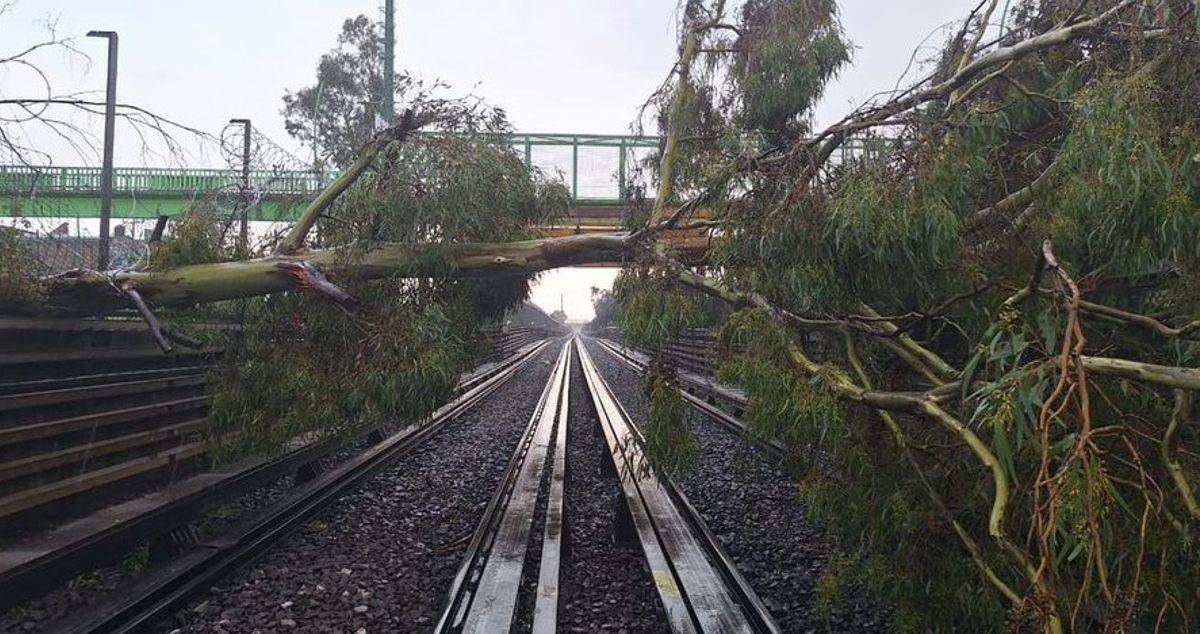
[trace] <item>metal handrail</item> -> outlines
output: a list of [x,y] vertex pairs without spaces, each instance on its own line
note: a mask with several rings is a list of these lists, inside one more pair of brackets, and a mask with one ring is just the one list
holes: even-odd
[[[114,191],[119,194],[153,194],[187,196],[225,187],[237,187],[243,175],[239,169],[126,167],[114,169]],[[658,147],[659,138],[652,136],[546,133],[512,133],[501,136],[519,150],[523,148],[526,164],[533,165],[532,148],[537,147],[560,147],[572,149],[571,191],[576,200],[588,200],[579,197],[578,147],[614,148],[618,150],[619,192],[624,190],[627,150]],[[92,194],[100,191],[101,169],[97,167],[63,166],[38,167],[14,165],[0,165],[0,193],[15,194],[38,192],[45,194]],[[339,174],[335,171],[275,170],[251,170],[249,174],[251,186],[267,195],[283,195],[312,196],[332,182]]]

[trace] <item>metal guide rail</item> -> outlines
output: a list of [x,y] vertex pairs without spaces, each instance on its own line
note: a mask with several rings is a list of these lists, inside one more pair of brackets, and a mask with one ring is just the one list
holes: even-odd
[[119,632],[142,631],[179,608],[231,572],[255,559],[369,477],[384,469],[398,457],[440,431],[461,414],[489,396],[542,351],[549,342],[542,341],[523,349],[447,404],[435,411],[427,422],[406,427],[331,470],[298,487],[296,491],[260,515],[205,544],[138,582],[107,604],[57,625],[56,632]]
[[[547,514],[548,522],[546,534],[551,538],[544,542],[539,584],[545,582],[546,586],[538,589],[538,595],[556,595],[561,537],[563,456],[567,423],[571,345],[563,344],[556,363],[496,493],[490,501],[451,586],[449,599],[434,631],[495,632],[508,630],[514,618],[527,548],[547,455],[553,445],[556,458],[554,475],[561,485],[552,492]],[[542,599],[535,615],[533,631],[554,631],[556,612]],[[549,525],[556,516],[558,520],[556,531]]]
[[[677,372],[677,376],[685,383],[690,392],[702,391],[706,396],[725,401],[739,410],[744,409],[746,402],[745,395],[736,388],[721,384],[712,379],[710,375],[699,374],[685,370]],[[621,362],[641,372],[650,361],[650,357],[644,353],[605,338],[597,337],[590,338],[617,358]]]
[[569,402],[572,351],[579,357],[590,399],[607,443],[615,472],[621,475],[621,493],[673,632],[777,632],[777,625],[690,504],[674,484],[641,467],[645,466],[639,435],[578,339],[566,343],[503,479],[484,514],[450,590],[437,632],[493,632],[510,630],[517,617],[517,604],[532,527],[548,455],[554,456],[549,482],[546,517],[532,618],[532,632],[555,632],[564,515],[563,498],[568,412],[573,404]]

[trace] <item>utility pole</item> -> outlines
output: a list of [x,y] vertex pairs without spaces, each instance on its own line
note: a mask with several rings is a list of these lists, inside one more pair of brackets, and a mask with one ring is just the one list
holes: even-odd
[[395,106],[394,102],[395,84],[394,62],[395,54],[395,11],[394,0],[385,0],[384,15],[384,46],[383,73],[382,118],[387,125],[391,125],[394,121],[394,112]]
[[243,125],[242,175],[240,187],[241,191],[239,247],[244,255],[248,255],[249,251],[248,246],[248,215],[250,204],[250,186],[249,177],[250,173],[251,119],[230,119],[229,123],[233,125]]
[[118,34],[113,31],[98,31],[94,30],[87,33],[88,37],[103,37],[108,39],[106,101],[101,191],[100,228],[97,270],[108,270],[110,258],[110,228],[113,188],[113,154],[115,122],[117,65],[118,59]]

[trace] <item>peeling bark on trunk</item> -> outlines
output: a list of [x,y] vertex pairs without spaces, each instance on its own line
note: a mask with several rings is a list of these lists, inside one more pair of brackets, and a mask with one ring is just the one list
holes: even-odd
[[418,245],[383,243],[359,254],[347,249],[312,250],[242,261],[184,266],[162,271],[120,271],[105,273],[80,269],[45,279],[47,294],[46,306],[53,311],[78,314],[99,314],[129,305],[120,289],[135,289],[149,306],[185,306],[268,294],[297,289],[296,277],[291,271],[297,266],[311,266],[321,274],[341,282],[370,280],[393,276],[408,277],[444,276],[463,277],[534,273],[553,268],[585,264],[620,264],[633,249],[627,233],[581,235],[503,243],[471,243]]

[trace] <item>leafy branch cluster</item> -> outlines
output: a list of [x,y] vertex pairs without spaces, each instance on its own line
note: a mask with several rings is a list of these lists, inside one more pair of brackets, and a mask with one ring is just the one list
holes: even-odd
[[[177,312],[172,319],[187,320],[198,312],[232,318],[242,327],[225,338],[226,362],[211,378],[210,444],[217,460],[274,451],[296,440],[351,433],[373,425],[396,426],[420,421],[451,396],[459,377],[483,351],[485,328],[525,299],[532,276],[519,274],[486,281],[450,277],[454,262],[435,250],[424,259],[432,275],[416,279],[403,275],[387,275],[369,282],[300,265],[286,269],[297,279],[294,292],[223,302]],[[359,161],[360,172],[338,197],[305,212],[312,232],[302,231],[302,247],[329,245],[340,269],[362,266],[378,246],[450,245],[466,241],[528,238],[530,227],[565,210],[565,188],[528,169],[497,133],[507,129],[503,119],[475,102],[413,103],[407,118],[439,127],[439,132],[390,141],[383,135]],[[146,272],[238,260],[234,239],[200,205],[176,222],[169,237],[152,249]],[[288,235],[266,250],[286,250]],[[483,133],[470,130],[481,122],[495,125]]]

